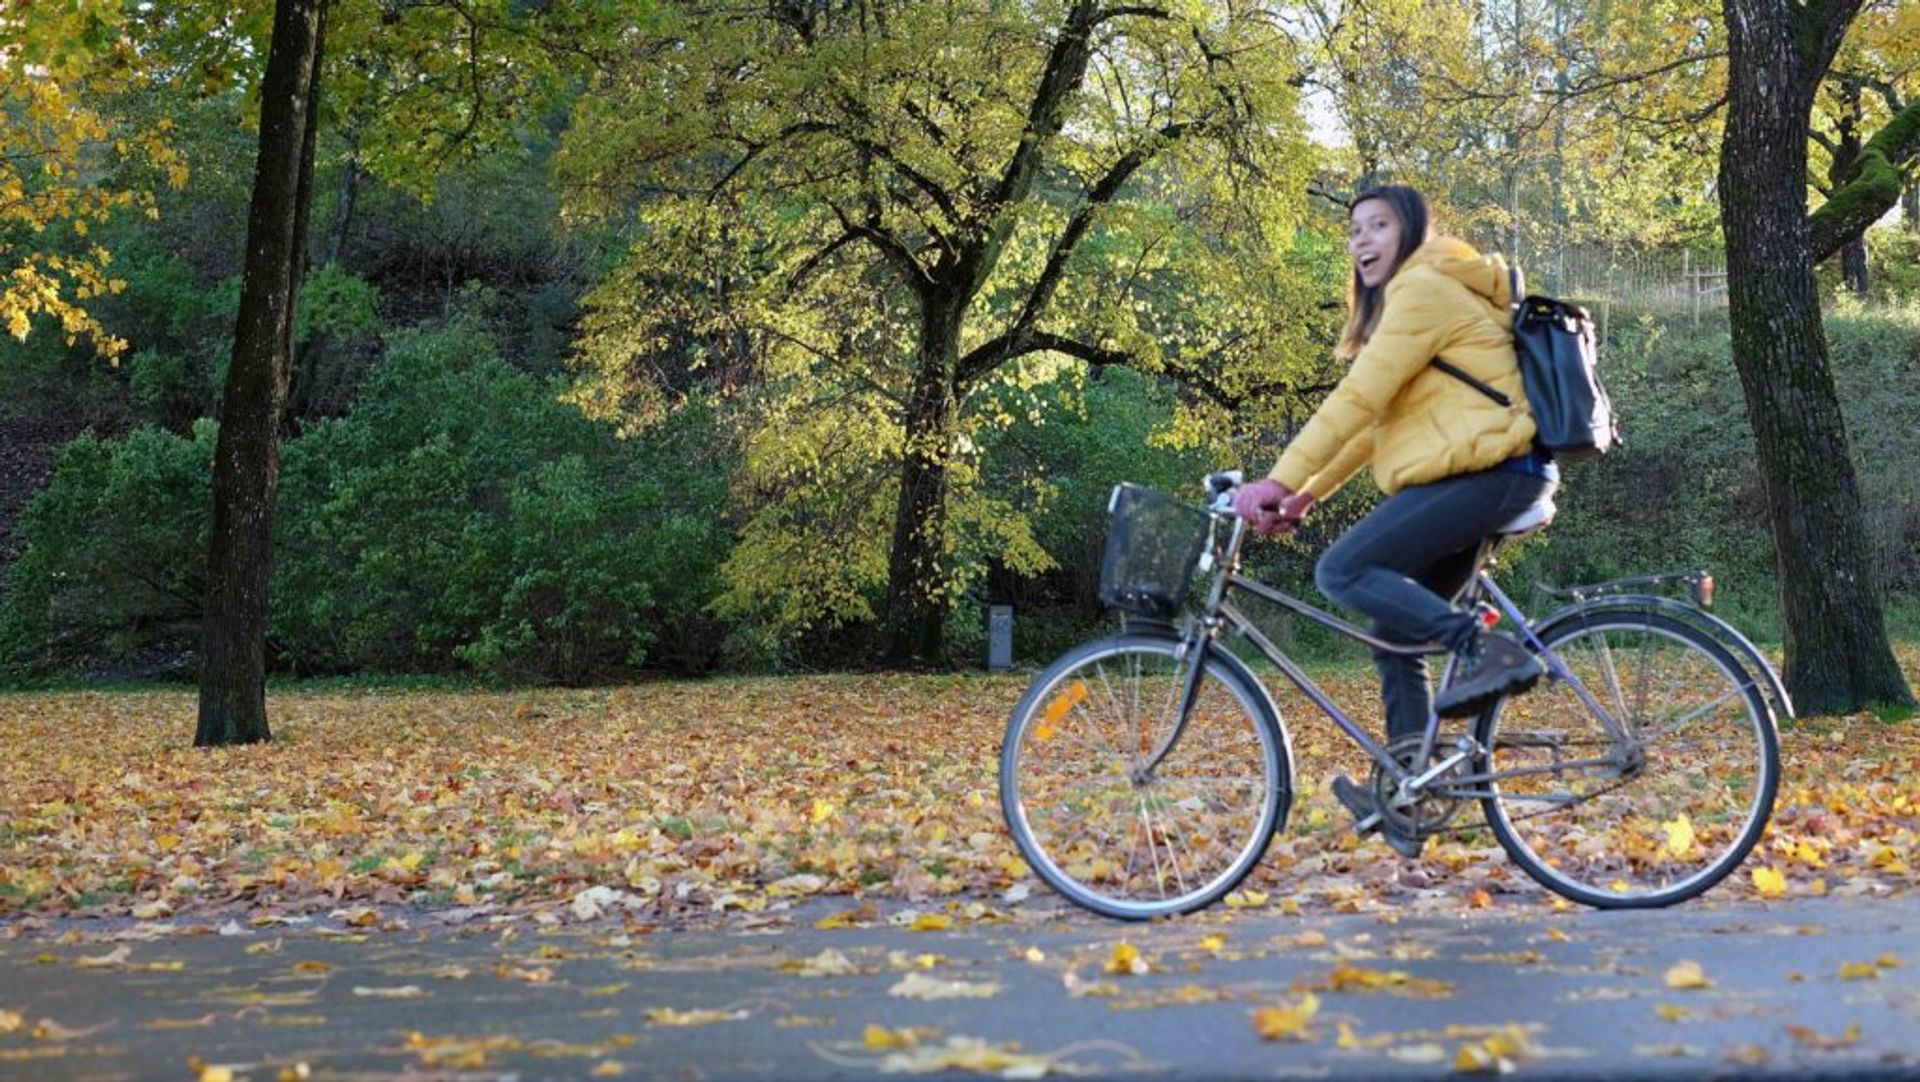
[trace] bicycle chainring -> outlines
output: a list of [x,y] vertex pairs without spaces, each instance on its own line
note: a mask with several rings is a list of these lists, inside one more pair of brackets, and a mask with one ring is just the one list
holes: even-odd
[[[1465,802],[1462,798],[1446,796],[1434,791],[1450,777],[1467,775],[1471,769],[1471,761],[1462,761],[1443,774],[1431,780],[1415,802],[1406,806],[1395,806],[1393,800],[1398,794],[1398,785],[1379,763],[1374,764],[1370,777],[1370,784],[1383,820],[1383,827],[1405,836],[1417,838],[1441,831],[1457,816]],[[1421,734],[1410,734],[1391,740],[1386,748],[1404,768],[1418,772],[1412,765],[1423,743]],[[1443,756],[1450,748],[1444,742],[1435,749],[1435,757]]]

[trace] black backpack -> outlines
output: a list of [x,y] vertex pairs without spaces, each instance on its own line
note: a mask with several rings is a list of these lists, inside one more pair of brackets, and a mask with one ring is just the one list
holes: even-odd
[[[1523,383],[1537,427],[1536,445],[1558,460],[1574,461],[1604,454],[1620,440],[1610,400],[1598,376],[1595,326],[1585,307],[1543,295],[1523,295],[1520,271],[1510,268],[1511,293],[1515,299],[1513,315],[1514,345]],[[1465,382],[1503,406],[1512,406],[1510,397],[1441,358],[1431,362],[1441,370]]]

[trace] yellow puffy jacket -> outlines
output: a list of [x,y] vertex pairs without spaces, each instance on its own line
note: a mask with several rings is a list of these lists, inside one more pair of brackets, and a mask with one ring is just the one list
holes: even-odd
[[[1462,240],[1433,236],[1410,254],[1387,285],[1379,325],[1346,374],[1286,449],[1269,475],[1292,490],[1325,499],[1367,464],[1384,493],[1488,468],[1530,449],[1536,431],[1518,369],[1511,336],[1510,289],[1506,262],[1498,255],[1482,256]],[[1464,382],[1429,364],[1438,356],[1506,394],[1513,404],[1504,407]]]

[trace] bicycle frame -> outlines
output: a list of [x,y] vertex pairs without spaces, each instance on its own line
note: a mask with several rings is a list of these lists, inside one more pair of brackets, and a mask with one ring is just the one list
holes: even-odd
[[[1281,607],[1373,649],[1410,656],[1433,656],[1448,652],[1436,644],[1404,644],[1385,640],[1335,615],[1240,573],[1240,552],[1247,529],[1246,520],[1234,518],[1231,537],[1221,549],[1222,570],[1213,583],[1188,642],[1195,654],[1180,699],[1178,718],[1161,742],[1133,771],[1136,777],[1148,776],[1184,734],[1207,658],[1222,631],[1230,631],[1247,640],[1326,716],[1370,756],[1397,785],[1396,803],[1410,803],[1428,783],[1476,756],[1478,746],[1464,739],[1451,755],[1417,774],[1409,772],[1385,747],[1364,730],[1239,608],[1227,598],[1235,588]],[[1502,591],[1482,567],[1475,574],[1469,594],[1488,599],[1521,633],[1537,653],[1551,678],[1564,681],[1607,729],[1615,750],[1605,758],[1564,761],[1550,767],[1451,776],[1441,794],[1461,799],[1491,796],[1482,786],[1510,777],[1563,772],[1570,768],[1622,766],[1637,741],[1557,655],[1544,645],[1515,601]],[[1415,762],[1428,762],[1437,748],[1441,718],[1430,713]]]

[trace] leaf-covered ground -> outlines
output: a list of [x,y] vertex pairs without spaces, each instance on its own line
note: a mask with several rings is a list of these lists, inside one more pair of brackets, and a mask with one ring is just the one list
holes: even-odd
[[[631,920],[672,921],[763,912],[815,895],[858,896],[928,908],[1055,904],[1025,869],[1000,820],[995,773],[1001,730],[1025,677],[838,676],[672,683],[594,690],[488,691],[281,691],[270,698],[276,740],[267,746],[207,751],[190,748],[195,706],[190,692],[83,692],[0,696],[0,737],[10,750],[0,769],[0,916],[85,912],[156,920],[186,913],[246,909],[255,917],[343,909],[371,923],[382,906],[501,907],[565,922],[617,913]],[[1787,771],[1770,833],[1745,867],[1707,899],[1908,892],[1920,865],[1920,721],[1887,722],[1864,716],[1802,720],[1782,732]],[[1289,709],[1300,792],[1289,824],[1234,904],[1328,912],[1558,904],[1510,864],[1485,830],[1435,841],[1419,861],[1398,860],[1381,843],[1354,839],[1325,785],[1360,761],[1326,721]],[[1369,679],[1358,671],[1325,681],[1342,701],[1366,701]],[[1920,675],[1920,648],[1901,651],[1910,678]]]

